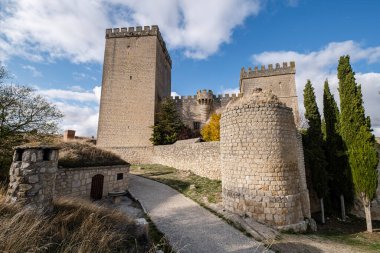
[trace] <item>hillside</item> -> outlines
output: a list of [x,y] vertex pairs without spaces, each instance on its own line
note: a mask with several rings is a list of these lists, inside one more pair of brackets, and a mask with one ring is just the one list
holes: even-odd
[[12,204],[5,203],[4,190],[0,194],[0,252],[114,252],[149,252],[153,245],[145,235],[139,235],[139,230],[133,221],[124,214],[83,200],[79,201],[72,199],[58,199],[54,204],[54,210],[51,214],[43,216],[32,211]]

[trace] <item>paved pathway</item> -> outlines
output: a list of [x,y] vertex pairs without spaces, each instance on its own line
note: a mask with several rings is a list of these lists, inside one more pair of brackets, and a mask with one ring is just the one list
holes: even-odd
[[204,253],[217,253],[232,252],[237,253],[250,252],[268,252],[263,246],[254,240],[245,236],[245,235],[202,207],[193,201],[171,188],[158,182],[134,175],[130,175],[130,182],[129,191],[135,198],[139,200],[143,207],[161,232],[165,234],[173,248],[178,252]]

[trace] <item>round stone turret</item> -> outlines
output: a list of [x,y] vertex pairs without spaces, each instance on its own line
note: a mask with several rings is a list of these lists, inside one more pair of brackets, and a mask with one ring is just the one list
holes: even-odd
[[7,202],[12,203],[18,203],[22,205],[40,210],[48,211],[52,209],[52,203],[55,185],[55,180],[57,171],[58,159],[58,148],[50,146],[20,146],[15,148],[12,164],[10,170],[10,180],[6,198]]
[[208,90],[208,92],[206,89],[202,90],[197,91],[197,101],[199,105],[201,118],[202,123],[205,123],[207,120],[209,116],[210,111],[213,103],[213,94],[212,90]]
[[280,229],[286,229],[303,230],[307,228],[303,218],[300,191],[300,178],[298,168],[297,143],[296,128],[293,117],[292,110],[279,101],[277,97],[270,92],[264,92],[260,89],[255,89],[249,94],[244,94],[241,98],[231,101],[222,114],[221,121],[220,139],[223,197],[223,203],[226,209],[235,213],[248,216],[258,221],[275,226]]

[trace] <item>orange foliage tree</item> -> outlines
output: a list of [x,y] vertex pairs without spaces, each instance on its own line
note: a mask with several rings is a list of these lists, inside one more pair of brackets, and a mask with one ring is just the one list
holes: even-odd
[[204,140],[207,141],[219,141],[220,139],[220,122],[221,114],[213,113],[210,120],[201,130],[201,134]]

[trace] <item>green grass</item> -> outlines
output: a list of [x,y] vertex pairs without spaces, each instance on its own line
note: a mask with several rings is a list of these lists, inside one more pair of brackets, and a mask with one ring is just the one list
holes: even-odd
[[370,250],[376,251],[380,252],[380,242],[372,241],[372,239],[369,239],[365,234],[361,233],[356,233],[358,234],[319,234],[320,237],[330,240],[338,242],[344,244],[352,246],[355,246]]
[[171,167],[155,164],[150,165],[135,165],[131,166],[131,173],[137,175],[143,176],[165,184],[170,186],[183,194],[201,204],[207,202],[212,203],[216,203],[221,202],[221,194],[222,190],[221,181],[217,180],[213,180],[203,177],[201,177],[189,171],[181,171]]

